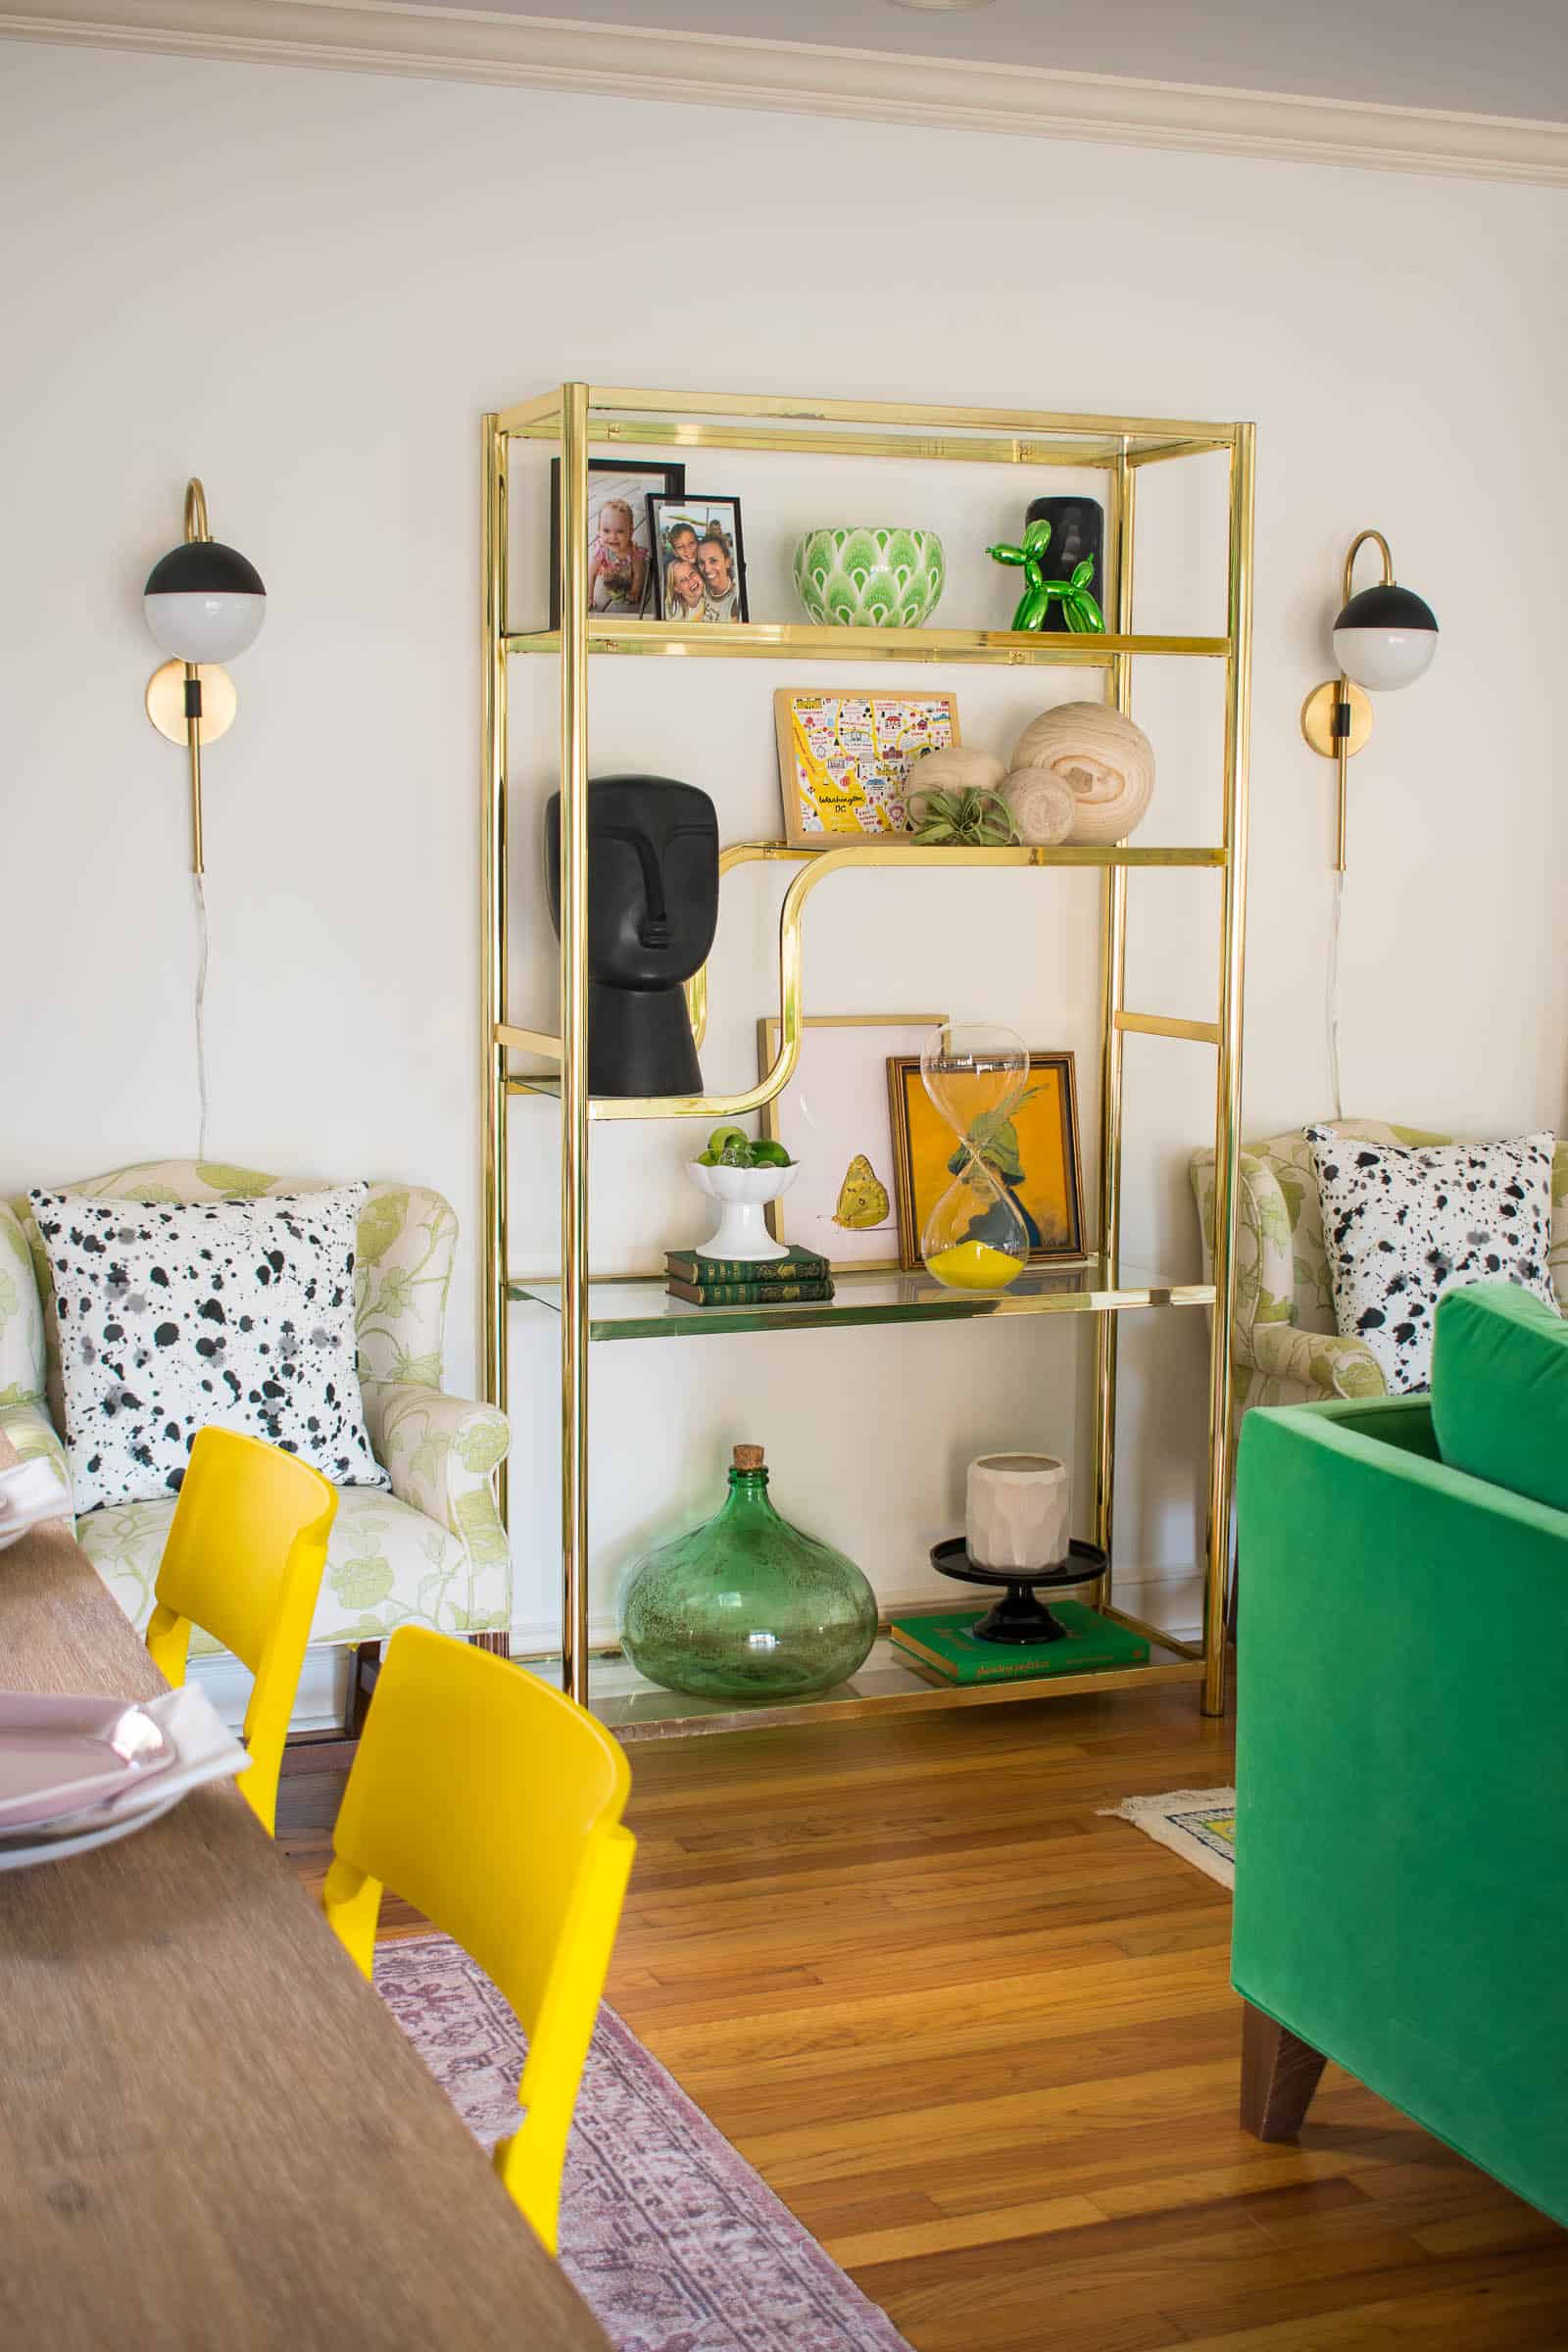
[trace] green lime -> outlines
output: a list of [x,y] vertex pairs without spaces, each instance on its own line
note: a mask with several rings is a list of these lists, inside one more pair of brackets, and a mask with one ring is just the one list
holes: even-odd
[[728,1123],[714,1129],[709,1139],[708,1150],[716,1155],[721,1153],[732,1143],[749,1144],[750,1140],[743,1128]]
[[790,1155],[782,1144],[772,1139],[761,1139],[753,1146],[753,1160],[755,1165],[785,1166],[792,1164]]

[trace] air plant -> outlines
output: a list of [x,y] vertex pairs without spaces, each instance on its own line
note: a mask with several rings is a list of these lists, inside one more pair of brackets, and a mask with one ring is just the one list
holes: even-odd
[[912,795],[913,841],[918,845],[962,848],[998,848],[1015,846],[1019,837],[1011,809],[996,791],[975,787],[948,790],[932,787]]
[[1095,567],[1092,557],[1079,562],[1065,581],[1047,580],[1042,567],[1052,534],[1050,521],[1042,516],[1027,524],[1021,544],[997,543],[986,550],[998,563],[1024,569],[1025,587],[1009,625],[1013,631],[1039,631],[1044,628],[1053,603],[1060,603],[1067,630],[1077,633],[1096,633],[1104,631],[1103,612],[1088,587]]

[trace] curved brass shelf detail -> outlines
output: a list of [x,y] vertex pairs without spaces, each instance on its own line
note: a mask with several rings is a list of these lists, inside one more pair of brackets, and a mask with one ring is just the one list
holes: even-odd
[[[831,874],[857,867],[979,867],[1109,869],[1114,867],[1219,868],[1227,862],[1224,848],[1106,848],[1077,845],[993,849],[921,848],[902,841],[823,850],[768,841],[750,841],[720,851],[719,879],[739,865],[760,861],[798,861],[804,866],[785,894],[779,924],[780,1048],[770,1070],[753,1087],[739,1094],[654,1098],[591,1097],[588,1114],[594,1121],[666,1119],[687,1117],[737,1118],[762,1108],[782,1092],[798,1066],[803,1030],[802,996],[804,909],[809,895]],[[501,1023],[494,1034],[500,1046],[559,1056],[560,1041],[550,1034]],[[696,1043],[706,1036],[709,1004],[708,968],[706,963],[684,989]],[[560,1092],[556,1078],[508,1077],[509,1091],[554,1095]],[[1179,1032],[1211,1036],[1211,1025],[1189,1024]]]

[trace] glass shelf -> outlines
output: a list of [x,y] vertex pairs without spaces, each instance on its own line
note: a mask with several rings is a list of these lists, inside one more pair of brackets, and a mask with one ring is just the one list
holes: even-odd
[[[1028,466],[1113,468],[1123,456],[1133,467],[1233,449],[1239,427],[1197,420],[850,401],[799,396],[735,395],[592,385],[585,387],[588,439],[643,449],[657,446]],[[568,388],[563,385],[499,411],[494,421],[502,433],[519,439],[558,441]]]
[[[1059,664],[1105,667],[1119,654],[1224,660],[1231,650],[1228,636],[1067,634],[941,628],[896,629],[827,626],[805,623],[733,622],[697,625],[652,620],[628,621],[589,617],[586,648],[590,654],[660,655],[683,657],[986,663],[1008,665]],[[502,642],[512,654],[560,654],[560,630],[508,633]]]
[[[1093,1691],[1196,1682],[1202,1678],[1202,1661],[1151,1633],[1150,1658],[1144,1665],[962,1688],[920,1674],[886,1635],[879,1637],[863,1668],[849,1682],[814,1698],[754,1703],[703,1699],[666,1690],[648,1681],[619,1653],[591,1658],[589,1709],[623,1741],[776,1727],[797,1723],[853,1720],[863,1713],[909,1713],[944,1708],[1084,1695]],[[526,1660],[527,1669],[559,1688],[562,1662],[558,1657]]]
[[[1041,1313],[1092,1313],[1159,1306],[1211,1306],[1215,1296],[1212,1284],[1156,1277],[1123,1264],[1114,1282],[1103,1259],[1097,1256],[1072,1265],[1046,1263],[1029,1266],[1005,1291],[989,1295],[948,1290],[922,1272],[847,1273],[835,1277],[836,1296],[828,1301],[701,1308],[666,1293],[662,1275],[592,1280],[589,1285],[589,1337],[594,1340],[630,1340],[924,1321],[942,1321]],[[562,1287],[558,1277],[510,1280],[508,1298],[560,1311]]]

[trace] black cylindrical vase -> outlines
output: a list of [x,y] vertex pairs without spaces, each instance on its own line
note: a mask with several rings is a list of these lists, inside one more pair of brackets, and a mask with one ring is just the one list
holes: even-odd
[[[1104,512],[1095,499],[1068,495],[1044,495],[1031,501],[1026,512],[1026,525],[1044,517],[1051,525],[1051,539],[1042,562],[1042,571],[1047,580],[1064,581],[1087,556],[1095,565],[1088,586],[1097,603],[1104,609],[1103,557]],[[1043,626],[1048,633],[1066,633],[1068,624],[1060,602],[1053,599]]]

